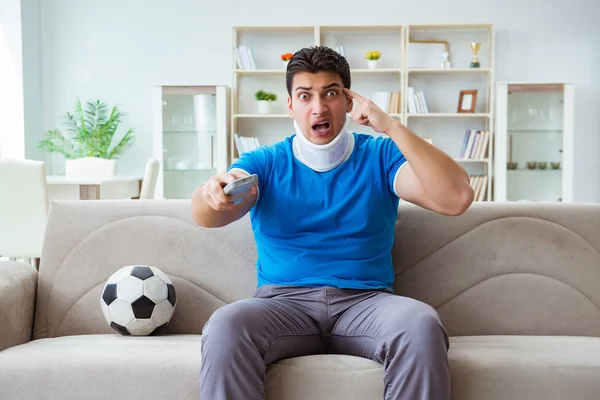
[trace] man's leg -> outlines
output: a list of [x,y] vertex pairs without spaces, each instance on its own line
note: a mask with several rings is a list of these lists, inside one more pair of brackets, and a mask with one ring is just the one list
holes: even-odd
[[299,296],[292,295],[294,289],[279,290],[288,294],[290,298],[283,298],[273,295],[269,288],[260,288],[262,298],[257,291],[255,298],[242,300],[225,306],[215,311],[203,329],[202,344],[202,360],[200,390],[200,400],[263,400],[266,365],[284,358],[325,352],[325,348],[319,327],[313,318],[309,316],[313,310],[304,308],[296,301],[301,296],[310,297],[313,293],[309,291],[297,290]]
[[345,294],[340,290],[337,301],[332,304],[342,313],[331,332],[329,351],[334,353],[356,355],[374,360],[384,365],[384,400],[450,400],[450,379],[447,355],[449,344],[444,325],[436,311],[430,306],[412,299],[383,292],[375,294]]

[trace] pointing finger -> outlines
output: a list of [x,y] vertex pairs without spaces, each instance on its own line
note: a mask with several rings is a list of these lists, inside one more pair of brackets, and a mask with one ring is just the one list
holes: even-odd
[[344,92],[350,97],[357,100],[357,101],[361,102],[365,100],[366,99],[357,93],[347,88],[343,88]]

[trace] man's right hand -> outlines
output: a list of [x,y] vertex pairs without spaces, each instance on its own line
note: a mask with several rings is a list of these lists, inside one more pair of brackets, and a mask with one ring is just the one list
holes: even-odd
[[[225,211],[234,209],[235,205],[232,200],[232,196],[226,195],[223,189],[226,185],[238,179],[248,176],[247,174],[237,171],[231,171],[233,172],[224,173],[211,177],[203,186],[202,190],[202,195],[206,203],[212,208],[217,211]],[[247,194],[255,195],[257,191],[256,183]]]

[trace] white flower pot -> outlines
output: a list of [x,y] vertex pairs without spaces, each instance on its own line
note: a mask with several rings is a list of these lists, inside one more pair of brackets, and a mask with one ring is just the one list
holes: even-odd
[[287,67],[289,63],[289,59],[288,61],[283,61],[283,66],[284,70],[287,70]]
[[377,68],[378,60],[368,60],[368,69],[373,70],[375,70]]
[[110,179],[115,176],[116,166],[116,160],[112,159],[105,159],[94,157],[87,157],[83,158],[66,160],[65,173],[67,179]]
[[261,114],[269,114],[270,112],[270,101],[263,100],[259,100],[257,101],[258,107],[258,113]]

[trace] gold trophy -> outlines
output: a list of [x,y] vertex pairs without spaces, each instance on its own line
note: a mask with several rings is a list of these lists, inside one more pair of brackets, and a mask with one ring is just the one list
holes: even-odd
[[470,47],[473,53],[473,57],[471,62],[470,65],[471,68],[479,68],[480,64],[478,60],[478,53],[481,47],[481,43],[476,42],[472,42],[471,44],[470,42]]

